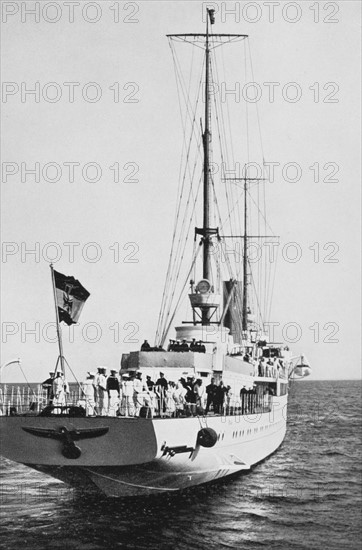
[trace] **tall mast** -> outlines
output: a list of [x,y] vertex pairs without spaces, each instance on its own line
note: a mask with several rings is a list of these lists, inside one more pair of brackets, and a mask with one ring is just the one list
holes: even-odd
[[210,223],[210,183],[209,179],[210,173],[210,152],[211,134],[210,130],[211,120],[210,97],[210,84],[209,80],[210,76],[210,60],[209,37],[209,10],[207,10],[206,27],[206,38],[205,61],[205,115],[203,140],[204,152],[204,170],[203,193],[204,197],[203,212],[203,232],[204,236],[203,247],[203,279],[209,279],[210,275],[210,257],[209,253],[210,249],[210,237],[209,233]]
[[[243,284],[242,307],[242,331],[248,331],[248,294],[247,290],[248,280],[248,239],[267,238],[275,238],[275,235],[249,235],[247,230],[248,212],[247,205],[248,207],[247,198],[248,182],[255,181],[265,181],[265,178],[257,178],[247,177],[246,170],[243,178],[224,178],[224,180],[243,181],[244,197],[244,234],[238,237],[243,239]],[[238,235],[223,235],[223,238],[236,238]]]
[[[204,201],[203,206],[203,278],[209,280],[211,275],[210,254],[211,235],[210,228],[210,162],[211,126],[210,84],[210,58],[209,35],[209,18],[212,25],[214,21],[214,10],[207,10],[206,25],[205,60],[205,114],[203,140],[204,156],[204,168],[203,197]],[[209,324],[211,310],[205,308],[202,312],[202,325]]]
[[246,332],[248,328],[247,317],[248,313],[247,296],[247,178],[245,173],[244,182],[244,234],[243,261],[243,288],[242,311],[242,330]]

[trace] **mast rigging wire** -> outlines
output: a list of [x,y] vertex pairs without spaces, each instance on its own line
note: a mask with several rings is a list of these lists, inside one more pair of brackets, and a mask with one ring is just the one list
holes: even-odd
[[[196,217],[196,209],[201,181],[201,175],[195,194],[194,183],[196,171],[202,159],[201,150],[202,141],[196,120],[200,102],[202,83],[202,73],[205,67],[205,55],[198,67],[200,71],[193,109],[191,105],[192,90],[191,83],[195,64],[193,48],[191,68],[186,81],[172,38],[169,41],[173,59],[183,133],[183,143],[179,177],[178,195],[175,223],[172,238],[172,244],[155,341],[164,341],[181,300],[181,293],[173,306],[179,282],[192,222]],[[243,221],[241,217],[241,209],[237,208],[245,193],[244,189],[238,194],[238,182],[226,181],[225,168],[231,162],[235,168],[234,148],[226,145],[232,134],[231,114],[229,101],[222,102],[220,95],[213,90],[214,118],[219,147],[217,152],[221,160],[218,178],[225,181],[224,192],[228,213],[227,217],[222,220],[213,172],[210,178],[214,208],[215,225],[218,217],[220,229],[230,227],[230,233],[235,251],[238,241],[236,235],[243,234]],[[246,280],[242,283],[251,285],[253,292],[249,297],[261,322],[266,318],[271,309],[276,267],[271,270],[263,253],[258,263],[252,265],[249,258],[247,262],[250,283]],[[266,199],[264,182],[255,184],[249,182],[246,190],[248,207],[247,235],[253,234],[252,227],[256,227],[256,234],[261,235],[261,228],[272,230],[266,219]],[[215,262],[216,272],[211,271],[210,282],[219,283],[224,275],[225,267],[230,279],[241,280],[241,263],[234,262],[236,268],[232,267],[229,254],[225,253],[225,262],[216,253]],[[244,143],[246,150],[246,163],[244,177],[247,177],[246,167],[250,162],[250,130],[251,126],[250,107],[246,100]],[[212,83],[217,84],[220,80],[220,72],[216,53],[212,47],[210,58],[210,71]],[[254,82],[250,43],[244,46],[244,71],[246,80],[249,67]],[[263,175],[266,171],[258,105],[256,105],[258,136],[262,159]],[[239,313],[243,310],[240,292],[235,291],[234,305]],[[193,252],[190,273],[195,280],[196,269],[196,259]],[[222,71],[226,76],[226,68],[223,51],[221,48]],[[262,311],[260,297],[264,294],[264,311]],[[251,192],[257,184],[255,201]],[[213,43],[213,36],[210,32],[210,43]],[[231,314],[235,316],[234,308],[230,308]],[[185,138],[190,129],[190,138]],[[183,291],[188,281],[181,286]],[[237,125],[237,118],[232,120]],[[236,325],[241,325],[238,318]],[[194,238],[194,253],[196,243]]]

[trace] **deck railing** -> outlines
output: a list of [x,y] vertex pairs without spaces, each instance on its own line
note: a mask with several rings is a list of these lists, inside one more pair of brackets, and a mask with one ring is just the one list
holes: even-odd
[[[138,396],[124,398],[112,403],[105,399],[101,409],[101,403],[87,402],[80,388],[71,389],[66,395],[64,403],[54,406],[49,400],[47,392],[40,384],[35,388],[16,386],[0,385],[0,416],[29,415],[48,415],[99,416],[122,417],[169,418],[195,416],[202,416],[206,414],[206,400],[204,399],[201,403],[175,402],[168,396],[152,394],[152,399]],[[271,411],[271,395],[259,395],[253,392],[248,392],[238,398],[228,399],[222,404],[210,404],[208,415],[224,415],[228,416],[258,414]]]
[[[46,390],[42,388],[41,383],[35,387],[0,384],[0,415],[24,414],[28,412],[39,413],[48,405],[48,395]],[[80,400],[81,389],[75,389],[70,391],[67,400],[67,405],[75,404]]]

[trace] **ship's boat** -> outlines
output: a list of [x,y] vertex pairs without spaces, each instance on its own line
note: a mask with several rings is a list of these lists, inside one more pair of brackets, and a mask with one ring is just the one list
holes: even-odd
[[[64,386],[67,367],[61,343],[56,378],[48,387],[47,402],[32,398],[26,411],[16,400],[4,404],[1,418],[1,455],[77,487],[96,489],[110,496],[133,496],[177,491],[250,469],[278,449],[286,433],[290,351],[284,344],[270,341],[264,327],[270,312],[275,262],[250,259],[252,244],[260,248],[265,241],[278,242],[265,218],[265,174],[261,160],[261,174],[254,173],[249,150],[254,126],[250,115],[244,126],[234,115],[227,116],[228,105],[216,91],[221,89],[217,55],[220,50],[239,47],[247,58],[247,35],[213,33],[214,13],[211,9],[207,11],[206,31],[201,34],[169,35],[180,95],[185,100],[182,120],[185,138],[172,247],[154,345],[145,342],[140,349],[122,355],[119,377],[113,375],[114,388],[120,387],[121,399],[107,402],[108,391],[102,388],[102,368],[97,376],[90,374],[88,384],[74,402],[69,402]],[[58,322],[72,322],[74,313],[78,315],[89,294],[76,280],[51,269]],[[225,126],[228,119],[239,130],[244,129],[244,138],[236,143],[236,164],[244,167],[230,176],[231,159]],[[176,48],[188,48],[201,53],[200,61],[185,80]],[[189,232],[200,202],[202,206],[202,223]],[[186,301],[190,301],[187,320],[179,322],[180,308]],[[195,74],[199,70],[194,91],[188,84]],[[175,319],[177,323],[174,340],[168,340]],[[294,368],[302,372],[310,367],[302,362]],[[203,116],[200,130],[198,115],[201,109]],[[64,390],[54,393],[54,383]],[[244,113],[244,105],[233,105]],[[191,107],[191,98],[196,98],[195,107]],[[192,248],[186,262],[189,243]]]
[[298,379],[299,378],[303,378],[311,374],[312,370],[307,359],[304,354],[298,357],[291,358],[289,371],[289,377]]

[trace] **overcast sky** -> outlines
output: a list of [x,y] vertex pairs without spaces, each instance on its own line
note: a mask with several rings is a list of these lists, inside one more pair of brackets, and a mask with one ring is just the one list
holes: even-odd
[[[102,2],[40,2],[36,16],[25,10],[34,9],[35,2],[3,2],[1,55],[3,88],[2,127],[2,363],[20,357],[29,381],[41,381],[54,366],[58,347],[54,340],[54,309],[49,264],[54,257],[56,270],[79,279],[91,294],[73,335],[64,327],[64,352],[72,368],[80,379],[99,364],[118,367],[121,353],[137,349],[145,338],[153,341],[166,272],[175,206],[182,133],[171,54],[165,34],[204,31],[202,2]],[[269,2],[219,2],[214,32],[249,33],[253,57],[254,75],[262,93],[259,104],[266,161],[280,162],[271,194],[270,220],[275,233],[281,236],[281,246],[296,242],[301,256],[297,262],[279,259],[272,320],[280,323],[279,330],[294,322],[302,328],[297,342],[289,344],[296,353],[304,352],[310,361],[315,379],[356,378],[360,376],[360,73],[360,2],[298,2],[281,2],[272,13]],[[300,166],[301,178],[293,184],[281,169],[292,161]],[[3,381],[24,381],[15,366],[3,371]],[[276,83],[272,102],[268,82]],[[36,165],[40,176],[25,172]],[[295,91],[302,96],[293,102]],[[294,331],[285,333],[293,339]]]

